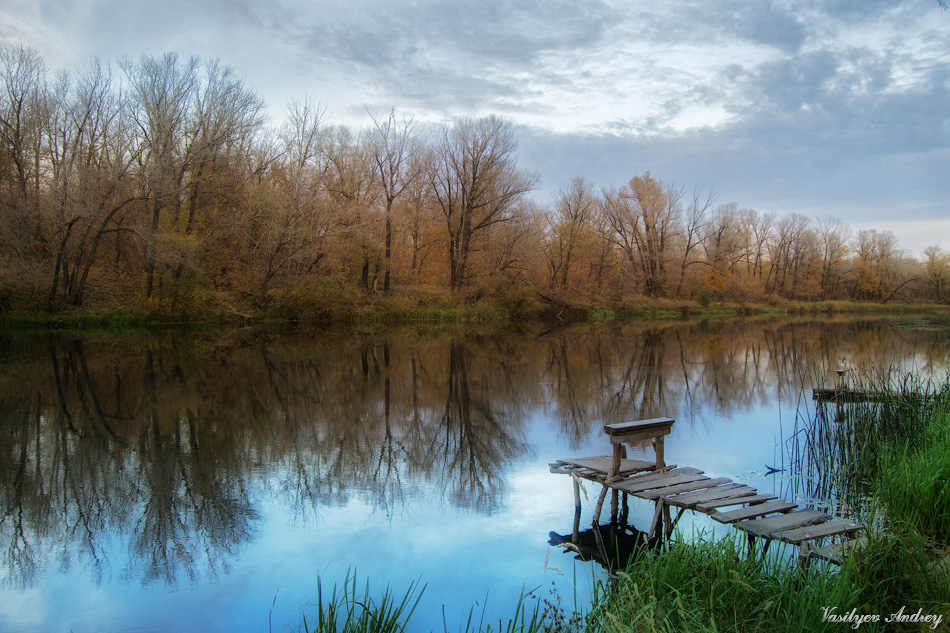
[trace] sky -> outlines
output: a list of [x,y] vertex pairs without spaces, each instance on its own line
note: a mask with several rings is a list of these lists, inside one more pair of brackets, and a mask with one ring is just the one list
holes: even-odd
[[496,114],[511,120],[519,146],[519,164],[541,177],[534,198],[546,203],[576,175],[599,186],[618,186],[647,171],[691,196],[695,190],[715,191],[717,201],[768,213],[840,218],[856,230],[867,228],[893,231],[902,247],[915,256],[934,243],[950,252],[950,16],[935,0],[682,0],[675,2],[592,0],[484,0],[468,3],[419,0],[0,0],[0,43],[34,45],[52,69],[80,69],[94,57],[106,60],[174,52],[219,60],[237,70],[266,101],[273,121],[280,121],[289,100],[308,97],[326,107],[327,122],[360,128],[372,122],[367,112],[413,115],[422,123]]

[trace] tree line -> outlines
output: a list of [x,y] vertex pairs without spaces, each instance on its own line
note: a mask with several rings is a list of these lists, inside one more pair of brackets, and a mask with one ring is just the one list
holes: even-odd
[[643,295],[652,298],[753,301],[775,298],[802,300],[946,300],[950,257],[934,245],[917,261],[900,248],[893,233],[871,229],[854,232],[837,219],[763,213],[718,201],[712,191],[686,190],[645,173],[614,189],[575,177],[545,203],[531,198],[538,177],[519,166],[512,122],[499,117],[460,118],[430,126],[396,113],[368,113],[371,123],[359,131],[327,122],[323,107],[308,99],[291,102],[280,124],[269,124],[262,98],[228,65],[175,54],[119,59],[114,68],[97,60],[72,73],[50,71],[37,50],[20,45],[0,48],[0,310],[56,311],[83,305],[120,305],[183,312],[214,308],[265,310],[324,297],[405,294],[419,288],[445,290],[468,299],[530,289],[547,300]]

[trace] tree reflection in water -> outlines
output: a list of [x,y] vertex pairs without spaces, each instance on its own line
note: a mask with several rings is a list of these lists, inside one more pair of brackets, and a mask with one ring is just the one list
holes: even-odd
[[455,330],[328,333],[310,336],[252,330],[0,338],[0,534],[5,585],[21,589],[33,586],[51,570],[83,566],[97,584],[115,573],[143,583],[175,583],[227,572],[240,550],[259,537],[266,501],[274,498],[304,525],[317,520],[325,509],[358,500],[390,518],[411,498],[430,495],[467,512],[490,514],[505,507],[510,467],[532,455],[527,422],[540,410],[552,418],[563,444],[576,448],[600,432],[603,424],[667,414],[688,426],[699,413],[751,408],[778,392],[791,399],[847,359],[859,367],[914,356],[921,367],[946,367],[947,349],[943,333],[882,327],[874,322],[763,321],[618,325],[500,334],[464,334]]

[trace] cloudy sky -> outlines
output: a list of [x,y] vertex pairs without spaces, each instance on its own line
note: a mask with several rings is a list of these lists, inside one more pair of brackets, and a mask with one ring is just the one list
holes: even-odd
[[326,106],[330,122],[358,126],[368,124],[367,110],[413,114],[422,121],[496,113],[513,120],[520,146],[520,164],[542,176],[536,197],[545,201],[575,174],[601,185],[618,185],[645,171],[687,189],[715,189],[719,201],[767,212],[839,217],[855,228],[889,229],[912,254],[934,243],[950,251],[950,15],[933,0],[748,0],[659,2],[598,0],[483,0],[467,3],[427,0],[0,0],[0,42],[32,44],[54,69],[76,69],[95,56],[110,60],[169,51],[218,59],[236,68],[266,100],[275,121],[281,117],[289,99],[308,96]]

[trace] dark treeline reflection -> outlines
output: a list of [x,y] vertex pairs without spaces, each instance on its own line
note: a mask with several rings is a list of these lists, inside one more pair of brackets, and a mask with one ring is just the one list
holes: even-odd
[[[256,331],[29,337],[0,338],[0,534],[6,585],[32,587],[46,571],[82,565],[98,580],[116,573],[135,581],[172,583],[226,571],[236,552],[259,535],[265,498],[274,498],[300,522],[319,515],[320,508],[360,500],[382,513],[398,512],[406,498],[430,494],[461,510],[490,513],[505,504],[507,467],[532,454],[527,422],[540,411],[552,418],[563,445],[575,448],[605,423],[666,414],[688,423],[697,412],[739,410],[774,399],[777,393],[794,398],[845,360],[858,366],[887,364],[913,354],[923,366],[947,364],[946,333],[883,326],[877,322],[754,321],[691,324],[631,325],[484,335],[447,331],[340,332],[309,335]],[[130,550],[117,561],[116,542]]]

